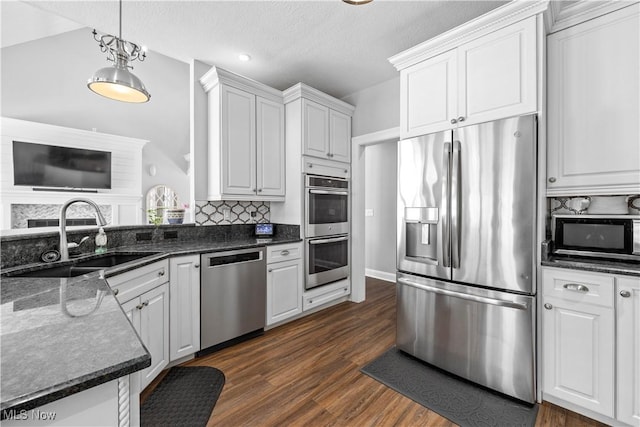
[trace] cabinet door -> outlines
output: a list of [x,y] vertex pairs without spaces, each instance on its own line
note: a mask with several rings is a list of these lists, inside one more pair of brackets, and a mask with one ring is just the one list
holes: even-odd
[[458,116],[464,118],[464,124],[474,124],[536,111],[536,17],[534,16],[494,32],[461,46],[458,50],[458,69],[459,83]]
[[301,294],[303,279],[303,266],[302,259],[298,259],[268,265],[267,284],[267,315],[266,324],[270,325],[281,321],[296,315],[302,312],[302,298]]
[[140,310],[140,335],[143,342],[151,354],[151,366],[142,371],[141,376],[141,389],[143,389],[169,364],[169,290],[168,283],[166,283],[140,296],[140,304],[143,306]]
[[285,196],[285,150],[284,127],[284,107],[281,103],[277,103],[257,96],[256,100],[257,116],[257,152],[257,196]]
[[547,195],[574,194],[627,194],[640,192],[640,128],[638,124],[640,95],[640,6],[635,4],[548,36],[548,114]]
[[222,86],[221,93],[221,158],[222,192],[226,195],[255,195],[256,189],[256,148],[255,95],[229,86]]
[[306,155],[324,158],[329,158],[329,108],[312,101],[303,98],[302,102],[303,114],[302,122],[303,154]]
[[330,109],[329,131],[330,139],[330,153],[329,158],[333,160],[345,162],[350,162],[351,142],[351,117],[345,114]]
[[614,417],[614,328],[613,309],[605,307],[564,300],[544,295],[545,308],[543,312],[543,394],[556,397],[609,417]]
[[170,302],[170,361],[193,354],[200,349],[200,255],[178,257],[170,259],[170,292],[169,296]]
[[634,277],[617,277],[616,282],[617,308],[616,306],[617,321],[617,419],[631,425],[640,425],[640,278]]
[[451,120],[457,118],[457,54],[455,49],[402,70],[400,74],[400,119],[401,123],[400,130],[401,138],[407,138],[431,133],[447,129],[452,127]]

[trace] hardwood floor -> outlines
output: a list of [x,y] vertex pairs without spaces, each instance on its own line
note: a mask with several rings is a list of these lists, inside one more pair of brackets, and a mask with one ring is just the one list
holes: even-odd
[[[226,383],[207,426],[455,426],[451,422],[360,372],[361,367],[391,347],[395,341],[395,287],[388,282],[367,278],[367,300],[359,304],[346,302],[268,331],[262,336],[206,356],[189,361],[184,366],[212,366],[224,371]],[[572,426],[603,426],[599,423],[546,402],[540,408],[535,426],[553,427]],[[142,399],[146,398],[159,379],[142,394]]]

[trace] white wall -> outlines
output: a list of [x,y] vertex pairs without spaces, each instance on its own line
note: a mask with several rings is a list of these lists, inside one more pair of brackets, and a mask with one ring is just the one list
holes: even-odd
[[[1,49],[1,115],[7,117],[80,129],[89,130],[149,140],[143,151],[142,189],[144,193],[154,185],[163,184],[173,187],[182,202],[189,202],[189,182],[187,174],[188,163],[183,156],[189,152],[189,65],[150,50],[144,62],[135,61],[133,71],[144,83],[151,95],[150,102],[143,104],[128,104],[100,97],[89,90],[86,86],[87,81],[97,69],[111,65],[94,40],[90,29],[81,29]],[[151,177],[147,172],[149,164],[156,164],[157,176]],[[145,40],[135,40],[141,43]]]
[[365,270],[375,272],[380,272],[393,275],[396,270],[396,205],[397,171],[397,143],[392,141],[366,147],[365,152],[365,210],[373,210],[373,216],[365,216]]
[[381,83],[344,97],[342,100],[356,107],[352,121],[352,136],[358,136],[399,126],[400,89],[399,74],[398,77]]

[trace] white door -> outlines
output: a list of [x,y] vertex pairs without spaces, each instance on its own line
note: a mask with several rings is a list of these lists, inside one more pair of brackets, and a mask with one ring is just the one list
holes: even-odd
[[338,111],[330,110],[329,130],[330,140],[330,152],[329,159],[344,162],[350,162],[351,142],[351,117]]
[[402,70],[400,74],[400,118],[401,124],[400,129],[401,139],[438,132],[456,126],[450,121],[457,118],[457,54],[455,49]]
[[256,118],[257,126],[257,196],[285,196],[285,148],[284,125],[284,107],[281,103],[277,103],[258,96],[256,102],[257,114]]
[[226,195],[256,195],[256,146],[255,95],[229,86],[222,86],[221,94],[222,98],[221,115],[221,144],[222,192]]
[[548,115],[547,194],[630,194],[640,191],[640,129],[638,122],[640,111],[640,4],[635,4],[548,36]]
[[191,355],[200,350],[200,255],[195,255],[170,258],[170,362],[185,356]]
[[568,301],[558,298],[544,296],[543,323],[543,395],[554,396],[609,417],[614,417],[614,328],[613,309],[607,307]]
[[149,351],[152,359],[151,366],[142,371],[141,380],[141,389],[143,389],[169,364],[169,287],[167,282],[140,296],[140,303],[142,307],[140,310],[140,335],[143,342]]
[[329,158],[329,108],[312,101],[303,98],[302,103],[303,115],[302,126],[303,148],[303,154],[316,157],[325,158]]
[[303,280],[303,263],[302,259],[297,259],[268,265],[267,284],[267,315],[266,324],[270,325],[281,321],[296,315],[302,312],[302,295],[301,295]]
[[617,419],[631,425],[640,425],[640,278],[634,277],[626,277],[616,276],[616,291],[617,299],[616,303],[617,325]]
[[458,125],[479,123],[529,113],[536,111],[536,55],[536,17],[534,16],[463,45],[458,50],[458,79],[459,84],[458,111]]

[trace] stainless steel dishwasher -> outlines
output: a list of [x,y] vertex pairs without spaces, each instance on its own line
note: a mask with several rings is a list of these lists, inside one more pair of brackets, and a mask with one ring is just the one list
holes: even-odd
[[212,346],[222,347],[244,338],[249,338],[263,332],[265,324],[266,298],[266,265],[264,248],[247,249],[201,254],[201,349],[211,351]]

